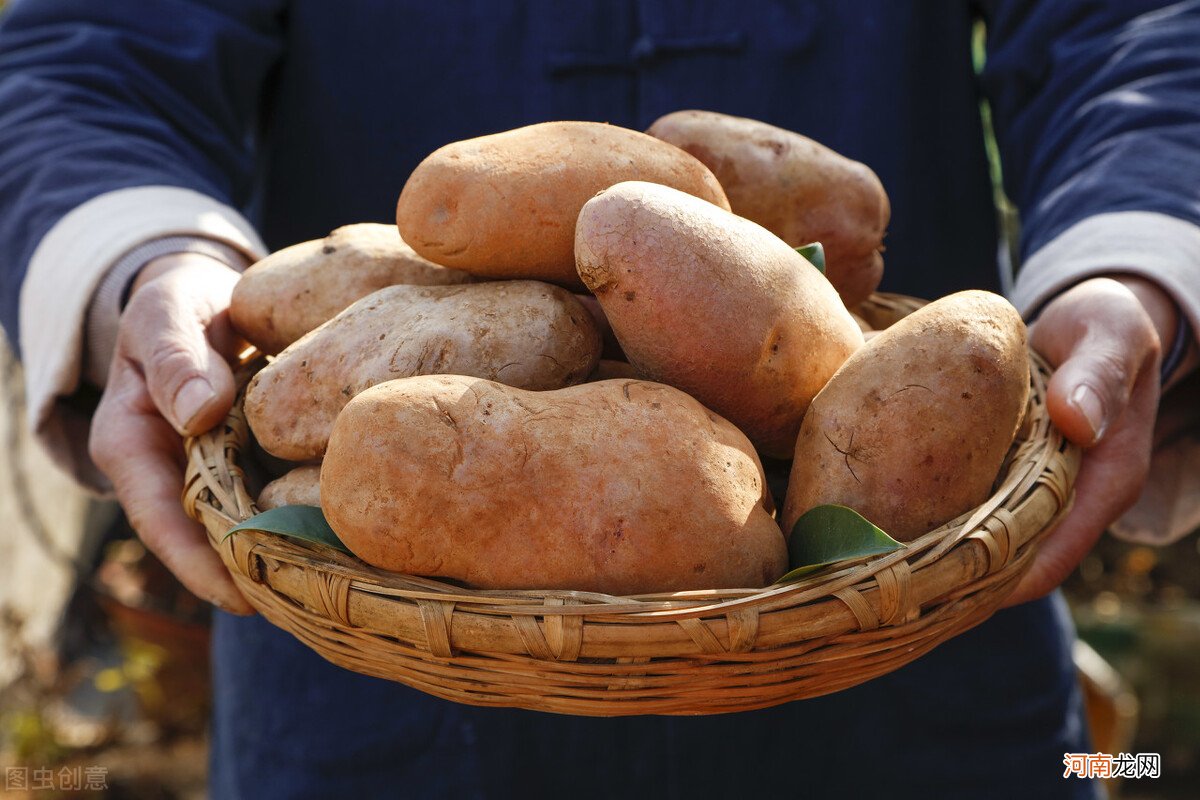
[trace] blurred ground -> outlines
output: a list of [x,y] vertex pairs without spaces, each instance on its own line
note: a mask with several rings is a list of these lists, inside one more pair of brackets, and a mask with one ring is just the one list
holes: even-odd
[[[89,497],[51,463],[26,432],[21,369],[0,333],[0,523],[0,609],[23,619],[23,633],[28,643],[47,647],[58,631],[80,569],[88,569],[99,540],[115,515],[115,507]],[[5,658],[7,649],[0,645],[0,688],[13,673],[14,664]]]
[[1122,798],[1195,798],[1200,784],[1200,537],[1194,534],[1169,547],[1160,549],[1124,543],[1106,536],[1065,585],[1081,638],[1090,644],[1130,684],[1138,701],[1138,725],[1127,752],[1156,752],[1162,756],[1162,779],[1126,781],[1118,790]]
[[[203,736],[208,697],[206,612],[192,597],[179,595],[174,583],[136,543],[102,545],[103,539],[132,535],[114,526],[115,506],[88,496],[56,469],[25,433],[22,374],[0,335],[0,715],[0,798],[106,797],[196,800],[204,796],[206,749]],[[103,784],[104,790],[84,791],[84,787]]]

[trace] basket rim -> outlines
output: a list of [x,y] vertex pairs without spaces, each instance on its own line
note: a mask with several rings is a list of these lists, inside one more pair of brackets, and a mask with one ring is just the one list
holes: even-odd
[[[832,593],[903,561],[913,561],[913,571],[934,562],[981,527],[1006,500],[1040,482],[1059,493],[1065,512],[1078,466],[1079,450],[1056,431],[1043,414],[1039,430],[1020,431],[1010,453],[1041,439],[1051,446],[1042,448],[1038,458],[1027,459],[1018,470],[1016,456],[1004,467],[1005,478],[983,504],[906,543],[899,551],[838,562],[794,581],[757,588],[739,588],[619,595],[564,589],[474,589],[431,578],[384,571],[332,549],[256,531],[241,531],[236,535],[254,538],[256,547],[276,550],[275,557],[306,568],[320,568],[355,581],[362,591],[421,600],[450,600],[497,614],[544,615],[547,597],[563,602],[554,614],[604,616],[629,620],[697,617],[777,600],[794,604]],[[190,484],[184,494],[185,511],[202,524],[214,514],[232,526],[258,513],[257,505],[246,489],[242,469],[232,462],[217,470],[211,460],[197,460],[198,442],[213,432],[187,440]],[[1038,353],[1030,351],[1031,407],[1044,397],[1050,366]],[[902,295],[878,293],[871,298],[885,309],[917,307],[925,302]],[[243,357],[239,386],[243,388],[264,357],[252,350]],[[233,514],[225,512],[223,504],[211,505],[221,483],[235,485]],[[1046,478],[1048,462],[1055,452],[1065,455],[1068,469],[1055,480]],[[210,532],[210,541],[218,550],[224,540]],[[226,427],[245,427],[245,421],[226,420]],[[239,391],[234,412],[241,407],[244,391]],[[1027,407],[1025,426],[1032,419]]]
[[[1028,568],[1041,540],[1068,511],[1082,452],[1051,426],[1045,404],[1049,366],[1030,351],[1031,387],[1025,418],[994,493],[983,504],[891,553],[832,565],[792,583],[766,587],[618,596],[566,590],[475,590],[432,579],[385,572],[332,549],[257,531],[225,532],[257,511],[238,458],[251,439],[239,400],[223,425],[186,442],[187,464],[183,502],[186,512],[201,524],[242,594],[272,623],[289,632],[327,660],[350,670],[392,680],[455,702],[599,716],[724,713],[754,709],[837,691],[892,671],[991,616]],[[894,320],[925,303],[913,297],[876,294],[874,308]],[[249,361],[240,374],[244,381],[253,367]]]

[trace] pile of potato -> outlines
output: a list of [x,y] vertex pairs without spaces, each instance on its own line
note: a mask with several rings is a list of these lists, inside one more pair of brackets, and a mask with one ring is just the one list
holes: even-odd
[[[985,292],[965,292],[938,300],[864,343],[863,324],[848,311],[874,291],[882,275],[882,240],[890,214],[887,197],[873,172],[797,134],[755,121],[695,110],[660,118],[646,134],[593,122],[546,123],[443,146],[418,165],[399,195],[396,225],[358,224],[280,251],[251,267],[235,289],[230,315],[239,332],[272,358],[246,389],[245,413],[261,447],[300,466],[262,490],[258,505],[319,504],[338,537],[362,560],[385,569],[450,579],[478,588],[561,588],[622,594],[770,585],[788,569],[786,537],[801,514],[826,502],[850,506],[899,539],[909,540],[981,503],[991,490],[1026,406],[1029,379],[1024,325],[1007,301]],[[778,518],[759,456],[794,460],[785,505]],[[826,275],[793,249],[816,239],[825,244]]]

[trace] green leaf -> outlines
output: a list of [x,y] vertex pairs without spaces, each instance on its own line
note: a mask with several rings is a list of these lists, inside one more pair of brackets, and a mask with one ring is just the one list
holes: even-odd
[[827,273],[823,245],[819,242],[812,243],[796,247],[795,251],[805,258],[823,274]]
[[346,553],[350,553],[329,525],[319,507],[296,505],[289,505],[267,510],[231,528],[226,537],[242,530],[254,530],[272,533],[328,546]]
[[800,517],[794,525],[789,543],[789,571],[778,582],[794,581],[823,567],[839,562],[892,552],[905,546],[850,508],[838,505],[821,505],[810,510]]

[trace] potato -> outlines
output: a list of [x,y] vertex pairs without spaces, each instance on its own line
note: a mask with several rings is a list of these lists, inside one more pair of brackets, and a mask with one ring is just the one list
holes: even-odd
[[863,343],[862,334],[828,281],[794,249],[760,226],[674,189],[642,182],[624,182],[601,193],[584,205],[577,227],[576,252],[579,275],[597,297],[630,363],[646,378],[679,387],[738,426],[765,455],[790,457],[805,409],[835,370]]
[[784,538],[770,514],[761,466],[749,442],[733,426],[674,388],[642,381],[612,380],[539,393],[519,390],[488,381],[457,376],[426,376],[390,381],[359,394],[338,416],[321,473],[321,495],[326,518],[348,548],[369,564],[393,571],[455,579],[480,588],[560,588],[624,594],[680,590],[764,586],[786,570]]
[[861,331],[865,334],[873,332],[875,329],[864,318],[853,311],[851,311],[851,317],[859,327]]
[[682,150],[639,132],[593,122],[549,122],[447,145],[431,154],[414,170],[403,189],[397,205],[397,222],[401,233],[419,254],[437,263],[494,278],[535,278],[578,289],[579,285],[572,254],[575,223],[581,206],[595,193],[621,181],[637,179],[670,185],[728,209],[726,196],[708,168]]
[[592,315],[602,339],[602,359],[617,361],[627,361],[627,360],[597,299],[590,294],[575,294]]
[[848,505],[898,540],[909,541],[980,505],[988,497],[1022,417],[1029,394],[1029,370],[1025,327],[1017,311],[1000,296],[978,290],[949,295],[920,309],[878,334],[844,364],[812,402],[798,437],[784,512],[784,530],[790,532],[796,520],[807,510],[822,504]]
[[596,368],[588,380],[592,382],[614,379],[638,379],[642,377],[632,365],[624,361],[601,358],[598,363]]
[[271,482],[261,491],[257,503],[259,510],[263,511],[282,506],[293,505],[320,506],[319,484],[320,465],[304,465],[291,470],[283,476]]
[[275,252],[250,267],[235,286],[230,305],[230,318],[236,330],[264,353],[275,354],[361,298],[381,288],[395,284],[446,285],[466,283],[474,279],[467,273],[439,266],[417,255],[400,237],[394,225],[363,223],[339,227],[324,239],[305,242]]
[[653,123],[648,132],[691,153],[712,170],[727,193],[733,212],[762,225],[794,247],[818,240],[825,248],[827,276],[849,307],[869,296],[880,283],[883,269],[882,242],[890,216],[890,204],[878,177],[865,165],[846,158],[805,136],[758,121],[706,111],[681,111],[666,115]]
[[566,290],[544,283],[524,281],[426,287],[401,285],[384,288],[359,301],[289,347],[254,377],[247,389],[244,406],[248,422],[262,447],[273,455],[298,462],[322,456],[336,415],[353,396],[372,385],[400,377],[444,373],[482,377],[527,389],[554,389],[585,380],[599,359],[600,340],[590,313]]

